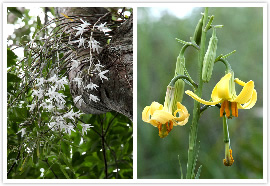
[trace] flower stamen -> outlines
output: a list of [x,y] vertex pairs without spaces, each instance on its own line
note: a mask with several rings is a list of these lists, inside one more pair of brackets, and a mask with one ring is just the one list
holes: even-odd
[[223,161],[224,165],[227,166],[231,166],[233,164],[234,160],[232,156],[232,151],[233,150],[229,149],[229,153],[230,153],[228,157],[227,155]]
[[232,116],[237,117],[238,117],[238,109],[237,104],[236,102],[232,102],[225,100],[224,100],[221,105],[220,112],[220,116],[221,118],[224,114],[224,110],[226,114],[227,119],[228,118],[232,118]]
[[231,106],[232,114],[234,117],[238,117],[238,112],[237,103],[235,102],[231,102]]

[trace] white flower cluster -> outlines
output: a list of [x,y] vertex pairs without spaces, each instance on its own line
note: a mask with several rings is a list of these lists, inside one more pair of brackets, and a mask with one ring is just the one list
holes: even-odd
[[[89,47],[90,61],[88,73],[92,75],[98,75],[100,79],[103,83],[103,80],[109,80],[107,79],[109,78],[104,75],[110,70],[103,70],[104,66],[103,67],[100,63],[94,64],[92,63],[93,59],[92,51],[98,53],[101,48],[99,44],[101,44],[93,38],[93,31],[95,28],[100,31],[101,31],[105,34],[107,32],[111,30],[105,26],[106,22],[96,26],[94,25],[92,28],[91,35],[88,41],[84,36],[83,38],[83,33],[86,31],[91,30],[90,26],[91,24],[81,19],[80,19],[82,23],[76,27],[72,28],[77,31],[75,35],[75,37],[80,36],[80,38],[76,40],[70,41],[69,42],[70,44],[74,43],[78,43],[78,48],[82,47],[87,48],[85,47]],[[99,86],[90,81],[90,83],[86,85],[83,85],[83,81],[81,77],[76,77],[72,80],[79,88],[83,87],[84,91],[86,89],[93,91],[95,89],[96,91]],[[71,61],[70,70],[76,69],[79,66],[81,62],[77,59],[72,59]],[[82,102],[84,102],[82,95],[79,95],[74,98],[75,105],[77,103],[81,106]],[[95,95],[90,93],[89,98],[87,98],[91,101],[97,102],[101,100],[96,96]],[[88,43],[88,46],[85,45],[85,43]]]
[[[99,53],[99,51],[101,48],[99,44],[101,44],[93,38],[92,35],[93,32],[92,32],[90,37],[89,40],[83,37],[83,33],[87,31],[91,30],[90,26],[91,24],[81,19],[80,19],[82,23],[78,26],[72,28],[75,30],[76,30],[75,38],[76,37],[80,36],[79,37],[77,40],[69,41],[69,44],[78,43],[78,48],[82,47],[87,48],[89,47],[91,51]],[[106,21],[105,23],[101,23],[100,25],[95,26],[94,25],[92,29],[96,29],[95,28],[104,33],[104,34],[112,30],[105,26],[106,25]],[[89,45],[85,45],[86,42]]]
[[[66,90],[64,85],[68,85],[68,81],[66,76],[59,78],[56,74],[47,80],[43,78],[36,78],[36,84],[35,87],[37,88],[32,91],[32,96],[36,97],[32,104],[26,107],[30,107],[30,113],[38,106],[39,111],[45,110],[43,111],[51,112],[53,116],[51,118],[48,125],[52,130],[64,130],[66,133],[71,134],[71,130],[75,132],[75,125],[72,124],[72,122],[75,122],[75,118],[79,118],[82,113],[73,111],[73,108],[70,109],[70,111],[62,114],[59,111],[65,108],[66,99],[65,101],[65,95],[58,92],[61,90]],[[87,133],[86,130],[92,126],[89,124],[82,124],[82,134]],[[25,128],[23,128],[17,133],[22,132],[21,136],[25,135]],[[49,88],[45,88],[49,86]]]
[[[80,117],[81,113],[79,111],[75,113],[72,107],[68,112],[63,113],[66,104],[65,95],[61,93],[61,90],[66,90],[64,85],[68,85],[68,81],[66,76],[59,78],[56,73],[47,80],[42,77],[40,78],[36,78],[36,82],[35,87],[33,90],[32,95],[35,99],[33,99],[32,104],[28,105],[30,112],[37,110],[40,112],[44,111],[46,112],[50,112],[52,115],[48,124],[51,130],[62,130],[69,134],[73,131],[75,132],[76,125],[74,125],[76,118]],[[73,31],[75,31],[73,35],[75,39],[71,40],[71,36],[68,44],[73,44],[77,45],[77,48],[89,48],[89,68],[88,72],[91,76],[95,75],[99,77],[101,81],[109,79],[105,74],[110,70],[102,70],[105,68],[100,64],[93,64],[93,57],[92,53],[99,53],[101,49],[100,43],[93,38],[93,33],[95,29],[99,30],[105,34],[111,30],[106,27],[106,23],[102,23],[98,25],[94,24],[93,26],[85,21],[81,19],[80,20],[82,23],[75,27],[72,27]],[[83,79],[79,77],[75,77],[72,81],[76,84],[78,88],[82,88],[86,91],[91,91],[89,95],[89,100],[96,102],[100,101],[100,99],[92,93],[92,91],[97,91],[99,86],[93,83],[90,78],[90,83],[84,85]],[[70,70],[78,68],[81,62],[73,56],[71,57]],[[82,128],[82,135],[87,134],[87,130],[91,127],[91,124],[81,124]],[[83,101],[82,94],[74,98],[75,105],[78,102],[80,106]],[[83,37],[86,31],[90,31],[90,37],[88,38]],[[25,128],[23,128],[17,133],[21,132],[21,135],[24,136],[26,132]]]

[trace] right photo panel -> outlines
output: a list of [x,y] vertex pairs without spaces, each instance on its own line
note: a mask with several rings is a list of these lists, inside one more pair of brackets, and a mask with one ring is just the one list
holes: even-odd
[[137,61],[137,91],[137,175],[138,179],[263,179],[263,67],[263,44],[263,14],[263,7],[198,7],[180,3],[175,6],[145,7],[138,7],[137,28],[137,50],[138,56]]

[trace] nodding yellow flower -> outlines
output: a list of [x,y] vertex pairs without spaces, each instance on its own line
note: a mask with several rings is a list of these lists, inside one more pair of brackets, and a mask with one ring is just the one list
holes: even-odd
[[[166,137],[171,130],[172,130],[173,126],[178,126],[178,125],[182,126],[186,124],[188,121],[189,115],[187,110],[186,107],[179,102],[177,102],[177,110],[175,110],[173,114],[165,107],[159,103],[157,102],[152,102],[151,106],[146,106],[143,111],[142,114],[142,119],[144,122],[152,124],[154,127],[158,127],[159,131],[159,136],[162,138]],[[179,116],[176,116],[178,112]]]
[[172,110],[174,101],[174,96],[175,88],[171,86],[167,86],[167,90],[165,99],[164,106],[160,104],[157,102],[152,102],[151,106],[146,106],[143,111],[142,114],[142,120],[147,123],[151,124],[159,129],[159,136],[162,138],[166,137],[171,130],[172,130],[173,126],[177,126],[179,125],[181,126],[185,125],[188,121],[189,115],[187,110],[185,106],[184,106],[179,102],[177,102],[177,107],[175,111]]
[[[220,113],[220,117],[222,117],[225,111],[227,119],[228,118],[232,118],[232,116],[238,117],[238,109],[248,109],[252,108],[255,104],[257,100],[257,93],[255,89],[254,88],[254,82],[250,81],[246,83],[242,81],[237,78],[233,79],[233,72],[231,71],[232,72],[228,73],[223,77],[221,79],[216,85],[213,90],[211,95],[212,101],[206,101],[200,98],[195,94],[192,92],[188,90],[185,93],[187,94],[197,101],[203,104],[208,105],[217,105],[215,104],[221,103]],[[235,83],[239,84],[239,85],[243,86],[243,88],[239,95],[236,95],[235,88]]]

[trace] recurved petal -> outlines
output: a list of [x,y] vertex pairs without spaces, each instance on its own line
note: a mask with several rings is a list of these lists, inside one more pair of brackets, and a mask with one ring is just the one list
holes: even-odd
[[159,104],[161,103],[156,102],[152,102],[152,104],[150,106],[150,115],[153,115],[156,110],[162,110],[163,109],[163,105]]
[[242,86],[245,86],[246,84],[246,83],[237,78],[235,78],[234,82]]
[[[184,112],[182,109],[178,109],[174,112],[174,116],[175,118],[174,119],[178,121],[183,121],[187,116],[188,118],[189,114]],[[178,114],[176,113],[179,113],[179,117],[175,116]]]
[[152,125],[157,126],[159,124],[164,124],[173,119],[174,119],[174,116],[170,113],[166,111],[162,110],[156,110],[152,116],[150,120],[150,122]]
[[186,118],[182,121],[173,120],[175,121],[173,122],[175,126],[177,125],[181,126],[185,125],[188,121],[189,117]]
[[223,100],[221,98],[217,99],[216,100],[212,102],[206,101],[200,98],[195,94],[192,92],[192,91],[188,90],[184,92],[187,94],[197,101],[203,104],[208,105],[215,105],[221,102]]
[[249,81],[249,82],[245,84],[241,92],[240,93],[232,102],[236,102],[240,104],[244,104],[248,102],[251,98],[253,93],[254,87],[254,83],[253,81]]
[[183,105],[179,102],[177,102],[177,109],[182,109],[182,110],[184,113],[188,113],[188,111],[184,105]]
[[[214,94],[216,96],[219,98],[227,100],[231,98],[230,91],[230,83],[231,73],[227,73],[224,77],[222,77],[220,81],[219,81],[213,91],[212,94],[212,96],[214,91],[214,90],[216,91]],[[212,99],[214,100],[213,97]],[[215,88],[217,89],[215,90],[216,89]]]
[[145,122],[150,123],[150,106],[146,106],[143,111],[142,114],[142,120]]
[[252,108],[255,104],[257,100],[257,93],[255,89],[254,88],[251,99],[246,103],[242,106],[241,104],[238,104],[238,108],[241,109],[248,109]]
[[[174,113],[174,117],[175,117],[174,120],[180,122],[180,121],[184,121],[185,119],[189,117],[188,111],[184,105],[183,105],[179,102],[177,102],[177,108],[178,108]],[[177,113],[179,113],[179,117],[175,116],[177,115]]]

